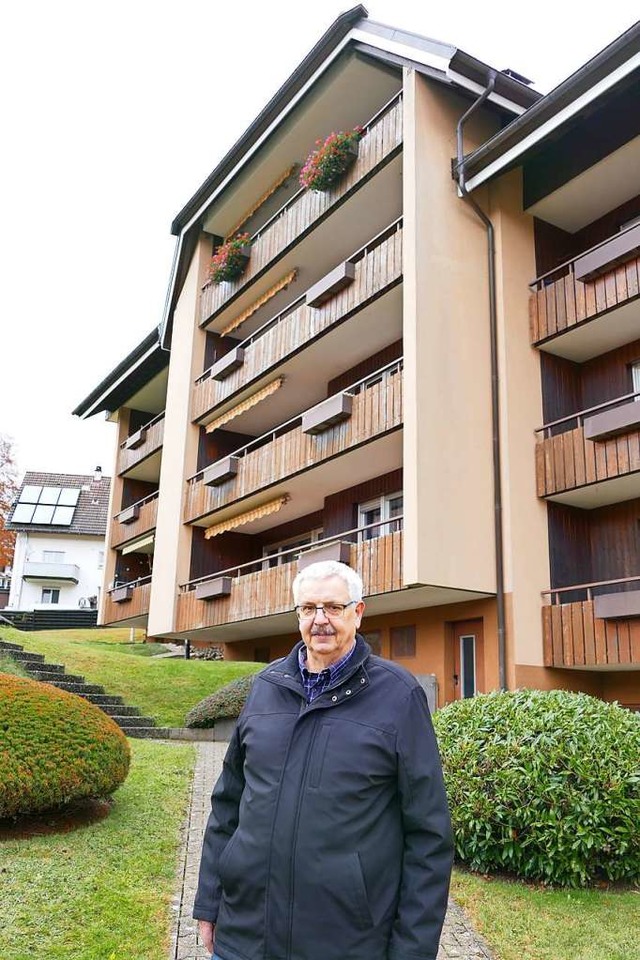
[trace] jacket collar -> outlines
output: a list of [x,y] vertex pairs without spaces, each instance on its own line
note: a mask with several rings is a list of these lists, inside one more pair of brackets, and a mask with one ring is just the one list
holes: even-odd
[[[331,685],[313,701],[310,707],[332,706],[367,686],[369,682],[365,667],[372,650],[360,634],[356,634],[356,646],[346,672],[341,675],[337,683]],[[274,662],[261,674],[266,679],[274,683],[286,686],[303,697],[304,693],[298,660],[299,651],[303,645],[303,641],[299,641],[285,658]]]

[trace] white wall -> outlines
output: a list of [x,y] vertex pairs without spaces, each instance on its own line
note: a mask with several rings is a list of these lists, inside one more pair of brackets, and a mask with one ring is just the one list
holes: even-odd
[[[99,597],[102,581],[103,568],[99,560],[105,556],[105,541],[100,537],[20,532],[17,536],[8,609],[25,611],[50,607],[41,602],[43,588],[60,589],[59,602],[52,609],[78,609],[80,598]],[[78,565],[79,571],[79,580],[77,584],[69,582],[47,580],[26,582],[23,578],[25,562],[44,563],[44,551],[56,551],[65,553],[59,562]]]

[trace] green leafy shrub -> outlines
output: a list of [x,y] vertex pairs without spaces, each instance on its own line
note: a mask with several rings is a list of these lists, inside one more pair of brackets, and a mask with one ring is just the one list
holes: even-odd
[[582,886],[598,880],[634,880],[640,876],[640,717],[618,706],[579,693],[521,690],[493,693],[453,703],[435,714],[434,720],[442,758],[453,823],[457,856],[476,871],[512,871],[521,877],[566,886]]
[[125,736],[113,720],[92,704],[78,696],[35,681],[0,673],[0,819],[35,813],[82,798],[110,796],[123,782],[128,772],[130,756],[129,746]]
[[192,728],[211,728],[216,720],[234,718],[238,717],[248,697],[255,675],[255,674],[236,679],[201,701],[186,714],[185,725]]

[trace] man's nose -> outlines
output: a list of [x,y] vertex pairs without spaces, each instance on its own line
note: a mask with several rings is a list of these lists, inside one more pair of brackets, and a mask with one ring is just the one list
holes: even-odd
[[319,605],[316,609],[314,620],[316,622],[320,621],[321,622],[328,622],[328,618],[323,607]]

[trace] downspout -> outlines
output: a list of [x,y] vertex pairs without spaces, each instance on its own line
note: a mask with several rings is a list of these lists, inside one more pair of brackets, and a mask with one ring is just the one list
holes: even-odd
[[506,690],[505,604],[504,589],[503,513],[502,500],[500,424],[498,350],[496,292],[495,243],[494,227],[490,219],[467,191],[465,184],[465,160],[463,144],[463,126],[472,114],[488,99],[495,86],[496,72],[491,70],[487,77],[487,87],[460,119],[456,127],[457,161],[454,170],[454,175],[463,198],[467,201],[486,227],[487,233],[490,328],[491,380],[492,436],[494,505],[495,570],[496,578],[499,689]]

